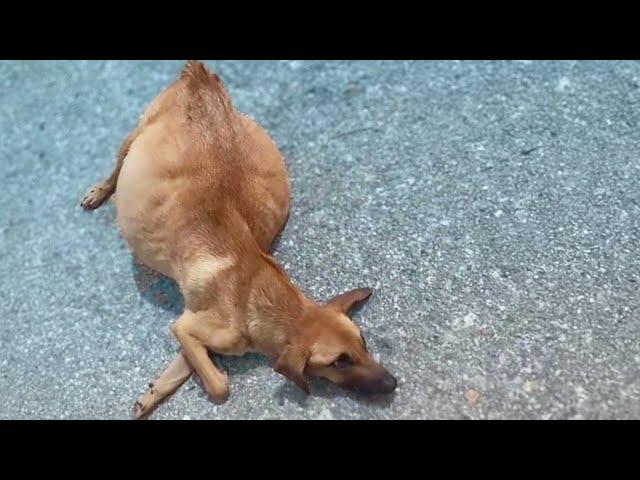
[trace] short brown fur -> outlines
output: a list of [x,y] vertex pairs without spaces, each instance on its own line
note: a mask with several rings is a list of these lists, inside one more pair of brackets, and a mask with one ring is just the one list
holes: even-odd
[[288,377],[308,393],[306,374],[320,376],[344,386],[370,391],[390,392],[397,383],[369,354],[360,331],[346,314],[353,305],[370,297],[370,289],[359,289],[348,292],[323,305],[308,299],[291,283],[283,269],[267,253],[288,219],[290,204],[290,186],[283,157],[268,135],[257,123],[234,108],[223,82],[200,62],[189,61],[178,79],[150,104],[134,131],[125,139],[117,157],[116,168],[109,179],[91,188],[82,201],[83,209],[96,209],[114,193],[119,227],[135,256],[145,264],[177,281],[185,300],[185,311],[170,328],[182,347],[180,353],[137,401],[134,410],[136,418],[145,417],[165,398],[177,389],[195,369],[214,402],[223,402],[229,394],[227,376],[218,369],[208,356],[208,351],[226,355],[242,355],[246,352],[258,352],[272,359],[276,371]]

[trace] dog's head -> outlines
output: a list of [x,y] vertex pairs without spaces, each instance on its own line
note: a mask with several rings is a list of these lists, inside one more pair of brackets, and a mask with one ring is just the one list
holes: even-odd
[[367,348],[366,342],[360,330],[347,315],[354,305],[367,299],[373,292],[369,289],[356,289],[335,297],[324,305],[314,305],[306,311],[303,330],[282,352],[275,365],[275,370],[291,379],[308,394],[308,384],[303,375],[307,374],[325,378],[343,387],[365,393],[391,393],[397,386],[396,380],[383,366],[376,362]]

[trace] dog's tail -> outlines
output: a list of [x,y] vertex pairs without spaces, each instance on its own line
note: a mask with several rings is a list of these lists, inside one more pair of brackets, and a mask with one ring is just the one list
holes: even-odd
[[215,73],[209,70],[202,62],[194,60],[189,60],[184,66],[180,76],[181,79],[186,81],[194,87],[203,87],[206,89],[215,93],[226,101],[230,103],[230,99],[228,93],[224,84],[220,77]]
[[185,65],[181,73],[181,78],[188,78],[193,79],[197,81],[208,82],[211,75],[214,75],[206,67],[202,62],[195,60],[189,60]]
[[223,82],[219,76],[211,71],[201,61],[189,60],[183,68],[178,81],[188,94],[182,104],[183,114],[192,128],[201,128],[201,141],[210,146],[214,147],[220,151],[225,150],[227,157],[231,157],[231,152],[239,152],[244,155],[242,138],[244,134],[240,116],[233,105],[229,94]]
[[[229,114],[235,113],[235,109],[232,104],[229,94],[223,82],[219,76],[207,68],[202,62],[194,60],[189,60],[183,68],[180,77],[180,81],[185,82],[188,88],[198,96],[206,107],[217,110],[221,107],[223,111]],[[209,102],[208,100],[214,100]]]

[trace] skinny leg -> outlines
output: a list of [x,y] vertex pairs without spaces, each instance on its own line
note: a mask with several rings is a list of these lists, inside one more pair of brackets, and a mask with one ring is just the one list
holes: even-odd
[[207,392],[216,403],[223,403],[229,396],[228,376],[217,368],[208,355],[207,349],[223,355],[238,355],[246,352],[246,343],[239,334],[222,321],[216,318],[214,313],[208,312],[201,314],[194,314],[186,311],[170,328],[181,345],[183,354],[188,362],[198,374],[202,381]]
[[186,360],[182,353],[179,353],[157,379],[150,383],[146,392],[138,398],[133,410],[133,414],[134,418],[139,419],[148,417],[165,399],[176,391],[191,375],[193,371],[192,367]]
[[123,142],[118,152],[116,160],[116,166],[109,178],[102,182],[93,185],[86,193],[81,202],[81,207],[88,211],[97,209],[115,193],[117,182],[124,160],[128,153],[131,146],[139,132],[137,127]]

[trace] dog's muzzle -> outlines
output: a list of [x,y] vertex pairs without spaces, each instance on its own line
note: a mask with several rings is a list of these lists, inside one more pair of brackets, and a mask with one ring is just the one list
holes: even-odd
[[365,381],[360,385],[356,387],[356,390],[361,393],[368,394],[388,394],[394,391],[397,386],[397,380],[392,375],[386,372],[383,375],[377,378]]

